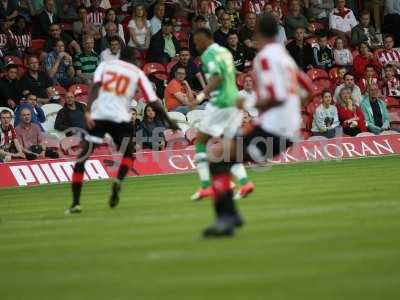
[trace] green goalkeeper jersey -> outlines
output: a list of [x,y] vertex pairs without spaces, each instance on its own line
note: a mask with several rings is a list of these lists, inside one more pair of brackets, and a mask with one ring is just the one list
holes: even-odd
[[226,48],[222,47],[215,43],[207,48],[202,55],[201,58],[203,65],[203,71],[208,81],[213,75],[221,75],[222,80],[218,86],[210,95],[210,102],[215,106],[221,108],[231,107],[235,105],[238,98],[238,91],[236,83],[236,71],[234,65],[232,54]]

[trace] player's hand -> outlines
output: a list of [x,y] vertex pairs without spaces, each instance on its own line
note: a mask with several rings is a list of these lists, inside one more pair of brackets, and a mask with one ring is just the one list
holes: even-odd
[[205,93],[204,92],[200,92],[196,97],[196,102],[199,104],[204,101],[204,100],[206,97]]
[[95,121],[91,118],[91,116],[89,112],[86,112],[85,114],[85,118],[88,129],[93,129],[95,125]]

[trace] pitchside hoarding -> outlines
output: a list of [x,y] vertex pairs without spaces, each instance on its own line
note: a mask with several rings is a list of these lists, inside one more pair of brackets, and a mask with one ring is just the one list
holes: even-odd
[[[335,160],[345,158],[357,158],[373,156],[400,154],[400,134],[372,136],[350,138],[348,137],[328,140],[310,141],[303,141],[297,143],[287,151],[274,159],[271,163],[288,163],[308,161]],[[7,187],[26,186],[56,183],[62,183],[71,181],[72,169],[75,162],[74,158],[65,158],[55,160],[19,161],[0,164],[0,187]],[[127,176],[138,176],[162,174],[189,172],[195,169],[194,149],[170,150],[155,152],[139,152],[134,164],[134,170],[129,172]],[[120,157],[116,155],[100,155],[90,157],[85,166],[85,180],[92,180],[107,179],[116,175]]]

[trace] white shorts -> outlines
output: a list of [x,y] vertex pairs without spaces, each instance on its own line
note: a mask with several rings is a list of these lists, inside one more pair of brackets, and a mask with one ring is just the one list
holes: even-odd
[[205,110],[204,116],[201,121],[198,128],[200,131],[213,137],[220,137],[223,135],[229,138],[234,137],[241,125],[242,121],[242,112],[235,107],[219,108],[209,103],[206,107]]

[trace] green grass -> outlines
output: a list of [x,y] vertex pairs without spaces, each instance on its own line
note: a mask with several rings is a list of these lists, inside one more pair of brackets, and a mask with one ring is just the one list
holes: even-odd
[[209,201],[191,203],[188,198],[198,185],[197,177],[193,174],[128,179],[125,183],[120,206],[115,210],[110,210],[106,204],[110,183],[94,182],[85,185],[83,196],[84,214],[77,216],[64,216],[63,211],[70,202],[70,185],[60,185],[0,190],[0,299],[57,299],[113,300],[120,299],[197,299],[202,300],[251,299],[336,299],[341,300],[400,299],[400,157],[381,158],[275,166],[269,172],[253,171],[249,173],[258,187],[254,195],[239,204],[247,223],[234,238],[204,241],[200,237],[201,229],[213,221]]

